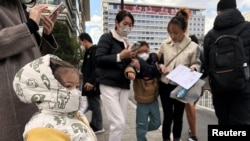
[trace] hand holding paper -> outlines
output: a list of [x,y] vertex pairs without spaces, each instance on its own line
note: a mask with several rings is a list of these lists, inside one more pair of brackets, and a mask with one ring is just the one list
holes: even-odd
[[172,81],[173,81],[179,85],[185,88],[185,89],[189,89],[191,87],[197,82],[202,75],[203,74],[196,71],[191,71],[190,68],[187,67],[183,65],[178,65],[176,68],[167,75],[165,76]]

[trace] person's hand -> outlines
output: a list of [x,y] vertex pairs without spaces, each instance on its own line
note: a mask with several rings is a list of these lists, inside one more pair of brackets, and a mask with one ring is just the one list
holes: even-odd
[[162,68],[161,66],[161,73],[165,75],[167,75],[170,71],[167,67],[163,66]]
[[94,87],[92,84],[87,82],[86,84],[85,82],[84,89],[87,91],[91,91]]
[[190,68],[191,72],[195,71],[197,70],[193,67]]
[[54,22],[47,16],[43,16],[41,19],[41,20],[43,27],[43,33],[46,35],[50,35],[52,33],[54,26]]
[[138,60],[139,59],[132,59],[130,64],[134,67],[137,69],[135,70],[140,70],[140,64]]
[[29,14],[29,18],[33,20],[35,23],[36,21],[36,23],[38,26],[40,21],[41,15],[41,13],[45,12],[49,12],[51,10],[49,10],[47,5],[44,5],[39,4],[35,5],[32,9],[31,7]]
[[130,49],[132,53],[132,58],[133,58],[137,55],[138,49],[139,48],[133,48],[131,49],[130,47]]
[[131,72],[128,72],[128,79],[130,80],[134,80],[135,78],[135,73]]
[[130,47],[128,46],[120,52],[120,58],[121,60],[125,58],[131,58],[135,56],[136,54],[137,53],[132,51],[128,48]]
[[56,12],[49,17],[53,23],[55,23],[59,14],[60,14],[59,10],[56,11]]

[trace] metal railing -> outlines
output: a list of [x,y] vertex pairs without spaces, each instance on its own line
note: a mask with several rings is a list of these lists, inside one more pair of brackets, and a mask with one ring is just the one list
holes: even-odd
[[202,97],[200,97],[199,102],[198,100],[197,105],[203,108],[207,108],[206,109],[214,111],[214,109],[212,101],[212,93],[208,90],[204,90],[204,93]]

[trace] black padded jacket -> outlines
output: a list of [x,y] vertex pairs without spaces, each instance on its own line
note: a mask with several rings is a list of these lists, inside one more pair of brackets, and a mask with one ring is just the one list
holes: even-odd
[[97,62],[96,73],[98,78],[98,82],[101,84],[107,85],[109,86],[116,87],[124,89],[130,89],[130,80],[125,77],[124,72],[125,68],[130,64],[131,60],[132,59],[122,59],[121,62],[117,62],[117,54],[121,52],[125,47],[124,43],[120,41],[119,41],[113,37],[111,32],[107,33],[105,33],[101,36],[99,40],[98,45],[96,52],[96,64]]
[[[204,47],[205,67],[205,71],[208,72],[209,68],[209,54],[211,46],[213,45],[216,39],[214,32],[216,32],[220,34],[232,33],[233,32],[239,28],[243,22],[246,22],[240,11],[236,9],[230,9],[222,11],[219,15],[218,14],[214,22],[213,30],[212,28],[206,35],[204,39]],[[249,54],[250,50],[250,22],[248,26],[240,33],[240,37],[241,37],[245,48],[245,52],[247,56],[248,59],[250,60]],[[213,81],[212,83],[210,79],[210,84],[211,88],[215,88],[217,87],[213,85]],[[249,84],[249,88],[245,88],[248,89],[246,90],[250,92],[250,86]]]

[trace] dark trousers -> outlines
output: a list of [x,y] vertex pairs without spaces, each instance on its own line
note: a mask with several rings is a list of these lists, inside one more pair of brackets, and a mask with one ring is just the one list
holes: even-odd
[[218,119],[218,124],[221,125],[242,125],[242,124],[246,125],[250,125],[250,93],[238,92],[212,92],[213,106],[214,104],[215,113]]
[[94,131],[96,131],[102,129],[103,127],[102,111],[101,110],[101,102],[100,95],[93,95],[91,96],[87,96],[88,106],[88,110],[91,110],[92,112],[92,117],[90,123],[90,125]]
[[170,136],[172,124],[173,121],[173,135],[174,139],[177,139],[181,137],[182,128],[183,120],[183,116],[185,105],[185,103],[183,103],[177,100],[170,98],[170,93],[176,86],[170,84],[166,84],[162,82],[159,82],[159,91],[162,105],[164,117],[163,118],[162,132],[163,140],[167,140],[168,138],[170,141]]

